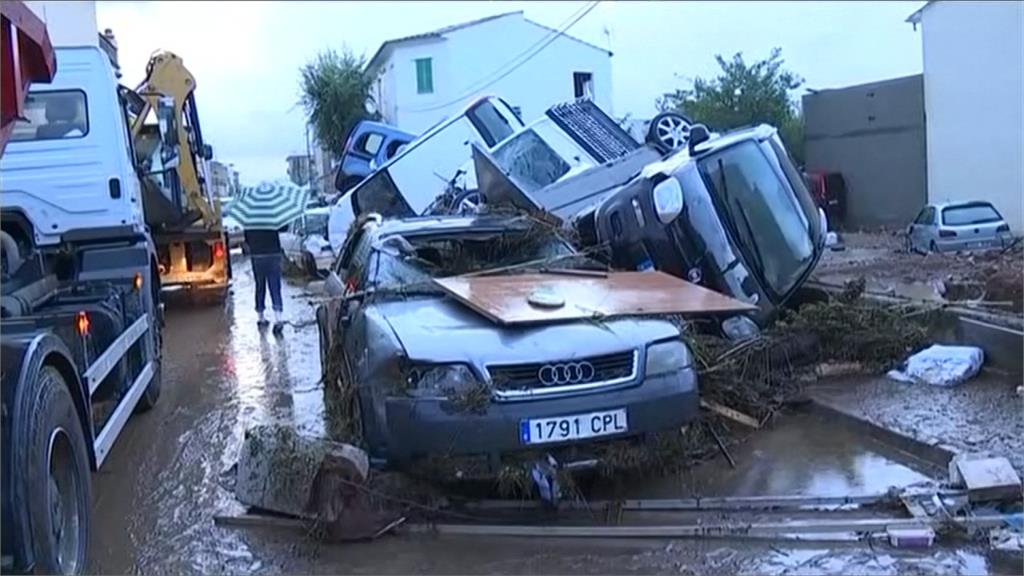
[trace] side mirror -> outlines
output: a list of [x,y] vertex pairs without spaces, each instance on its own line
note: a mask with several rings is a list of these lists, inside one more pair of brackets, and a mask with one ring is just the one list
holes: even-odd
[[696,124],[690,128],[689,145],[689,152],[691,156],[695,154],[696,145],[697,146],[710,139],[710,135],[706,126],[702,124]]
[[339,276],[335,272],[331,271],[325,281],[325,291],[329,297],[340,297],[344,295],[345,291],[344,285]]
[[209,161],[213,159],[213,151],[212,147],[208,144],[204,144],[202,151],[202,156],[204,160]]

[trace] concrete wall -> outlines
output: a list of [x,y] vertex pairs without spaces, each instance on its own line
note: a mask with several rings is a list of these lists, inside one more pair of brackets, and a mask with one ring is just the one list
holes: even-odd
[[1024,149],[1024,131],[1022,75],[1024,4],[1017,2],[943,2],[930,3],[921,14],[922,22],[925,103],[928,121],[928,196],[931,201],[985,199],[994,203],[1017,234],[1024,233],[1022,202]]
[[847,185],[847,228],[906,227],[926,202],[926,165],[924,100],[922,75],[908,77],[808,94],[803,97],[806,138],[806,167],[808,171],[840,172]]
[[[471,101],[483,95],[492,94],[502,97],[512,106],[519,106],[525,122],[539,117],[550,105],[574,99],[573,72],[590,72],[593,76],[595,100],[608,113],[612,113],[611,57],[608,53],[566,36],[558,37],[526,63],[494,83],[487,82],[509,62],[554,32],[526,20],[521,13],[507,16],[450,32],[442,39],[428,39],[399,44],[381,66],[383,74],[378,85],[378,107],[385,118],[404,130],[419,133],[459,111]],[[432,57],[434,94],[416,94],[415,59]]]

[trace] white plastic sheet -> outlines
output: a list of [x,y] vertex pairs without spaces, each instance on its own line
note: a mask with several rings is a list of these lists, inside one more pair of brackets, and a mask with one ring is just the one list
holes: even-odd
[[984,352],[978,347],[934,345],[913,355],[898,369],[891,370],[887,375],[892,379],[903,382],[925,383],[930,385],[947,387],[957,385],[973,377],[979,372],[984,360]]

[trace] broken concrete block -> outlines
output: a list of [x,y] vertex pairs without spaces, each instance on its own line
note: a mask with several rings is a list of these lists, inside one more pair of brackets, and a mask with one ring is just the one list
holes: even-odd
[[897,548],[927,548],[933,545],[935,537],[935,532],[931,528],[922,526],[917,528],[888,528],[886,531],[890,541],[890,545]]
[[353,446],[321,439],[301,436],[292,429],[284,426],[257,426],[246,431],[238,464],[235,492],[237,500],[248,506],[309,519],[338,520],[347,502],[354,498],[359,486],[365,483],[370,470],[366,453]]
[[968,497],[971,502],[976,502],[1000,500],[1020,500],[1022,495],[1021,480],[1011,464],[1005,457],[979,459],[962,459],[954,458],[955,471],[957,476],[962,479],[964,485],[968,491]]

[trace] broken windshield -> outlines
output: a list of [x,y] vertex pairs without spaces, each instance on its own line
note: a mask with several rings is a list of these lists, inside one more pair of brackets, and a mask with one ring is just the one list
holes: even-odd
[[570,165],[552,149],[532,130],[524,130],[510,139],[494,150],[493,155],[499,166],[527,193],[532,193],[555,182],[570,170]]
[[725,210],[745,233],[740,240],[741,244],[748,244],[747,251],[756,262],[772,291],[779,295],[787,294],[814,260],[814,244],[811,235],[811,223],[786,178],[775,171],[765,153],[755,141],[749,141],[725,149],[701,159],[700,168],[706,183],[725,206]]
[[596,264],[577,253],[567,243],[551,230],[541,231],[539,226],[529,226],[524,228],[497,230],[493,229],[425,234],[392,235],[379,239],[374,247],[376,263],[372,283],[375,289],[427,292],[439,291],[433,287],[432,279],[491,270],[516,271],[535,270],[548,266],[555,268],[587,267]]

